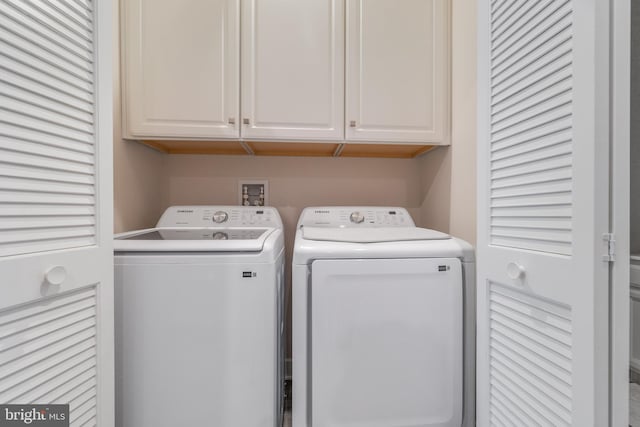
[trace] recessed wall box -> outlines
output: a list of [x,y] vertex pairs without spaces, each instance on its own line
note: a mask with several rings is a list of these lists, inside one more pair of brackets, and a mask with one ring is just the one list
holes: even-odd
[[238,204],[244,206],[265,206],[269,205],[269,189],[267,180],[239,180]]

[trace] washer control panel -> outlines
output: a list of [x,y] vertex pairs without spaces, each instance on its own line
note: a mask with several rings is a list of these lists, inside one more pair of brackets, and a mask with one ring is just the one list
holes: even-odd
[[313,207],[304,209],[299,219],[298,226],[329,227],[336,227],[340,228],[353,227],[414,227],[415,225],[410,215],[406,209],[397,207]]
[[214,227],[267,227],[282,228],[282,222],[278,211],[272,207],[219,206],[174,206],[167,209],[158,222],[157,227],[197,227],[201,228]]
[[215,213],[214,211],[212,218],[214,222],[218,223],[222,223],[227,221],[229,217],[228,213],[224,211],[216,211]]

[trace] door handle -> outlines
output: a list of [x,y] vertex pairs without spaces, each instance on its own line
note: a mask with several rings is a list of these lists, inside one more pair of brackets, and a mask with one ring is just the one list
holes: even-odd
[[510,279],[515,280],[520,279],[524,277],[526,272],[524,267],[521,265],[515,262],[511,262],[507,264],[507,274]]
[[49,269],[45,274],[45,281],[49,284],[55,286],[61,285],[66,279],[67,273],[66,269],[62,266],[56,266]]

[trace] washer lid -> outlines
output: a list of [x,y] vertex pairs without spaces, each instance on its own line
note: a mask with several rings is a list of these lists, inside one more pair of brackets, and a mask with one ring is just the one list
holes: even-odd
[[181,252],[257,252],[262,251],[267,237],[274,232],[274,228],[188,228],[157,228],[134,231],[117,235],[114,240],[114,250],[124,252],[128,251],[139,252],[166,252],[170,251]]
[[188,229],[190,228],[179,228],[177,229],[159,229],[147,230],[141,233],[119,237],[118,239],[123,240],[202,240],[206,241],[217,240],[258,240],[268,229],[224,229],[202,228]]
[[415,227],[400,228],[396,227],[358,228],[341,228],[309,227],[302,227],[302,237],[307,240],[359,243],[393,242],[404,241],[427,240],[443,240],[452,238],[448,235],[434,230]]

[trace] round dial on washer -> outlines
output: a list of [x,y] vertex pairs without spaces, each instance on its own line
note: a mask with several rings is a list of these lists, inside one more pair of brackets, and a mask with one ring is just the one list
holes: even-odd
[[228,235],[226,233],[222,232],[217,232],[213,234],[212,239],[215,240],[226,240],[228,239]]
[[213,221],[217,223],[222,223],[228,220],[228,215],[226,212],[222,211],[218,211],[213,214]]
[[360,212],[356,211],[351,213],[350,218],[351,222],[356,223],[360,223],[364,222],[365,218],[363,214]]

